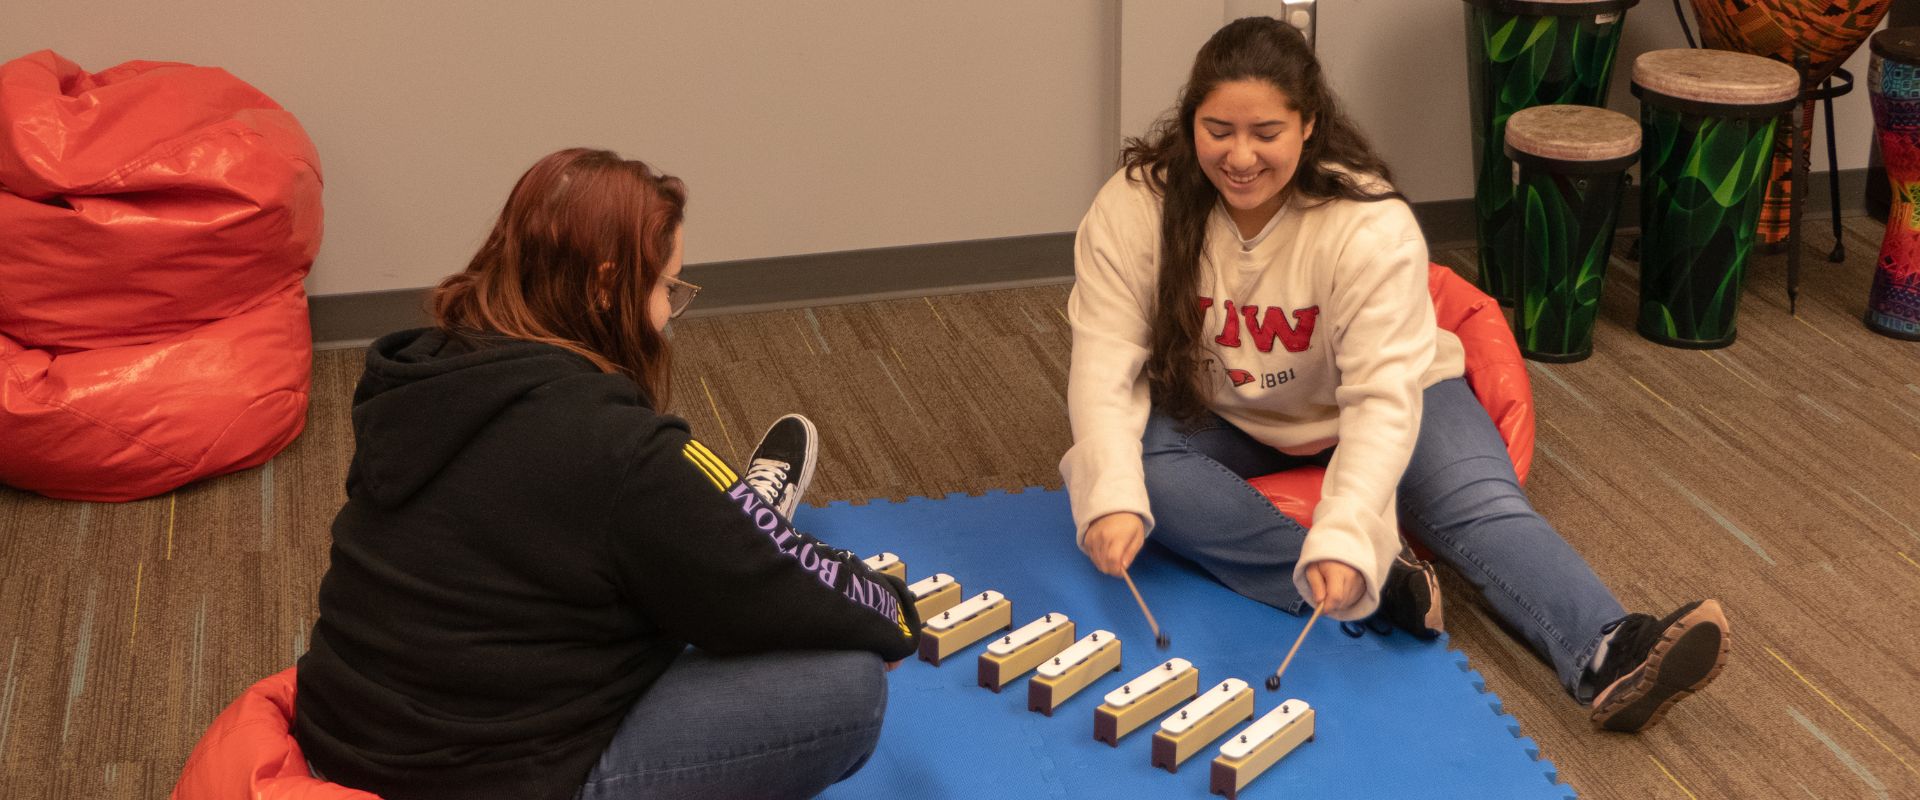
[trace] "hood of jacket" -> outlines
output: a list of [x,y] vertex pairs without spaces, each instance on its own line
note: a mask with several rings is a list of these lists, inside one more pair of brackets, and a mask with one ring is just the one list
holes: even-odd
[[465,448],[472,438],[523,397],[549,383],[599,371],[585,359],[556,346],[523,340],[458,336],[432,328],[396,332],[376,340],[369,349],[363,373],[354,396],[352,412],[355,451],[348,475],[348,491],[385,508],[401,504],[429,483]]

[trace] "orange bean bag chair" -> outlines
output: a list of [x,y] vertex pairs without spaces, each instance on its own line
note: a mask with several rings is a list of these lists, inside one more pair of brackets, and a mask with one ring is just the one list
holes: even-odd
[[[1524,485],[1531,464],[1535,430],[1534,408],[1526,364],[1497,302],[1443,266],[1429,265],[1429,289],[1435,305],[1437,326],[1457,334],[1465,350],[1465,378],[1504,438],[1518,477]],[[1249,482],[1278,508],[1304,526],[1311,526],[1314,510],[1320,499],[1324,467],[1307,466],[1253,478]]]
[[255,683],[216,718],[192,751],[170,796],[172,800],[380,800],[377,795],[336,785],[312,777],[303,754],[289,730],[295,710],[296,669],[288,669]]
[[320,242],[322,211],[317,151],[294,117],[259,91],[220,69],[135,60],[93,75],[48,50],[0,64],[0,444],[0,483],[60,498],[119,502],[161,494],[190,481],[263,464],[297,436],[304,424],[310,376],[311,340],[303,282]]

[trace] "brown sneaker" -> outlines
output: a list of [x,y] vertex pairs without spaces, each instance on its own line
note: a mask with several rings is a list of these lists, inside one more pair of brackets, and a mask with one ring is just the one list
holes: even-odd
[[1392,565],[1382,588],[1382,597],[1378,615],[1402,630],[1422,639],[1437,638],[1444,630],[1443,605],[1438,577],[1433,565],[1412,556],[1410,551],[1404,549]]
[[1690,603],[1659,621],[1646,614],[1631,614],[1617,626],[1601,668],[1594,672],[1595,683],[1606,685],[1593,700],[1591,719],[1596,728],[1635,733],[1656,724],[1671,705],[1706,686],[1723,670],[1729,651],[1730,629],[1719,602],[1709,599]]

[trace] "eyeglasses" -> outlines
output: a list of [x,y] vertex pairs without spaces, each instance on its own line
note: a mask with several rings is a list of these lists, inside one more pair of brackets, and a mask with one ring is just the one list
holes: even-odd
[[701,289],[700,286],[684,281],[672,276],[663,276],[668,288],[668,298],[670,310],[669,319],[679,318],[691,304]]

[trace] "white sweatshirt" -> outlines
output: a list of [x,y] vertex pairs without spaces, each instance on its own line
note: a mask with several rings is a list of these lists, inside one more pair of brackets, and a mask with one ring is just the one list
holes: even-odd
[[[1303,569],[1316,561],[1333,560],[1352,566],[1366,579],[1366,597],[1336,617],[1358,620],[1377,609],[1382,583],[1399,548],[1395,493],[1416,442],[1424,387],[1463,374],[1462,347],[1453,333],[1437,329],[1428,288],[1428,252],[1409,206],[1399,199],[1365,202],[1337,199],[1314,207],[1295,199],[1246,247],[1225,208],[1216,207],[1209,219],[1198,284],[1203,316],[1203,368],[1213,388],[1208,407],[1234,426],[1272,447],[1291,454],[1314,454],[1338,443],[1324,477],[1322,495],[1292,579],[1303,596],[1311,596]],[[1067,306],[1073,337],[1067,404],[1075,443],[1060,463],[1081,542],[1091,522],[1111,512],[1132,511],[1154,526],[1143,476],[1141,439],[1150,410],[1149,383],[1142,371],[1150,349],[1150,321],[1159,272],[1161,204],[1157,194],[1120,171],[1103,186],[1079,228],[1076,241],[1076,283]]]

